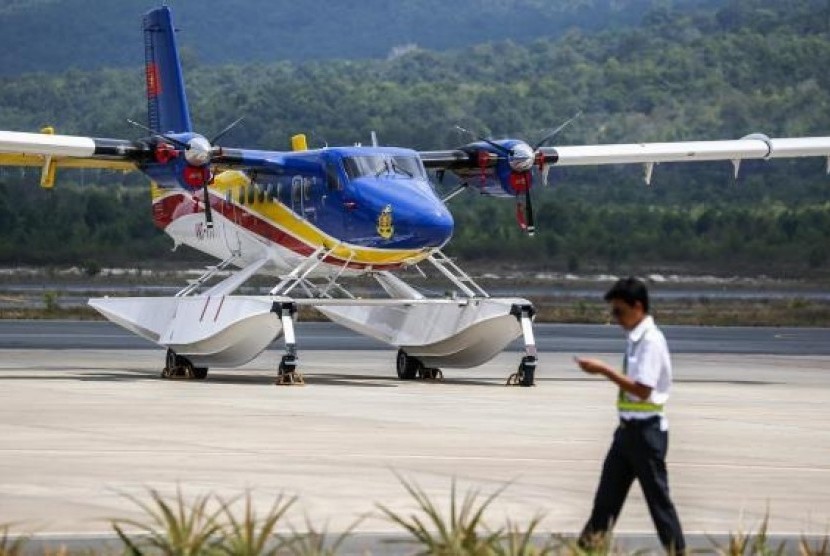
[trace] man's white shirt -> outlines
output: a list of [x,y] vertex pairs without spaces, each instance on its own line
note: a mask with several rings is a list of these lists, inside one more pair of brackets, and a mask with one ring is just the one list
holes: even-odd
[[[665,337],[657,327],[651,316],[646,316],[628,335],[626,353],[626,375],[633,381],[652,388],[650,396],[647,400],[641,400],[635,396],[625,393],[627,399],[634,402],[645,401],[657,404],[664,404],[668,401],[672,380],[672,368],[670,355]],[[619,413],[621,419],[642,419],[661,416],[661,430],[668,430],[668,422],[663,412],[621,411]]]

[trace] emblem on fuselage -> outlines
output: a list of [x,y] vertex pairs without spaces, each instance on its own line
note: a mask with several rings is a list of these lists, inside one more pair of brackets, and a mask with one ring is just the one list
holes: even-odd
[[377,233],[384,239],[389,239],[393,236],[394,232],[392,209],[391,205],[387,205],[378,217],[377,226]]

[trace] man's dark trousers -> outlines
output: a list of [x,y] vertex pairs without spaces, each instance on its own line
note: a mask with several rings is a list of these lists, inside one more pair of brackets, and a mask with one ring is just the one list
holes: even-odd
[[605,533],[616,523],[631,485],[635,478],[639,481],[660,540],[667,551],[679,554],[685,552],[685,544],[680,522],[669,494],[668,481],[665,459],[668,447],[668,431],[660,431],[660,416],[647,419],[622,421],[615,433],[612,445],[606,457],[591,516],[580,537],[581,544],[589,543],[591,536]]

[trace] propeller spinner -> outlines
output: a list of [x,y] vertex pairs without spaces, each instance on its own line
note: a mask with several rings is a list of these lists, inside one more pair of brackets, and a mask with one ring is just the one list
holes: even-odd
[[178,155],[176,150],[170,146],[171,144],[180,148],[188,165],[184,174],[184,179],[192,188],[202,188],[205,211],[205,222],[208,229],[213,228],[213,222],[208,188],[211,176],[210,165],[214,160],[222,155],[222,149],[215,143],[222,137],[238,125],[244,118],[240,117],[214,136],[212,141],[199,134],[193,134],[186,142],[166,134],[159,133],[146,126],[132,120],[127,120],[130,124],[150,132],[157,143],[156,149],[159,162],[165,163]]

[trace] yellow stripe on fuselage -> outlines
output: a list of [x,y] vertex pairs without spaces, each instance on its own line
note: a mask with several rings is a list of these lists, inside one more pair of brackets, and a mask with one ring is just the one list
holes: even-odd
[[[227,201],[229,192],[233,204],[258,216],[309,245],[314,249],[321,247],[328,249],[334,248],[330,256],[356,264],[371,265],[399,265],[416,263],[431,255],[432,249],[411,249],[407,250],[395,249],[369,248],[349,244],[340,239],[330,236],[300,216],[276,199],[260,201],[262,194],[250,181],[244,173],[237,171],[226,171],[216,176],[212,188],[220,192]],[[246,202],[242,204],[238,203],[241,189]],[[253,193],[254,203],[247,203],[251,196],[250,188],[255,188]]]

